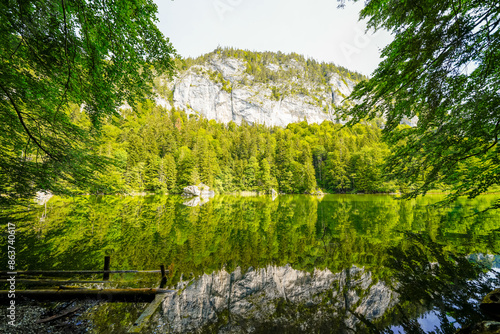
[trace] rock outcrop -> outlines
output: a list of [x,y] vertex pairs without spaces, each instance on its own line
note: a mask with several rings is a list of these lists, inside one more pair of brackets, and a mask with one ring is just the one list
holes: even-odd
[[169,108],[173,107],[184,110],[188,114],[199,114],[207,118],[225,123],[234,122],[239,125],[244,121],[251,124],[257,123],[272,126],[285,126],[290,123],[299,122],[305,120],[309,123],[320,123],[325,120],[342,122],[334,113],[334,107],[340,105],[343,99],[352,92],[356,82],[337,73],[328,73],[325,82],[321,83],[308,79],[307,70],[303,65],[293,60],[286,63],[271,63],[264,66],[272,72],[276,72],[276,78],[263,83],[255,80],[253,76],[247,73],[247,65],[243,59],[224,57],[213,52],[203,64],[194,65],[180,72],[173,82],[165,82],[160,79],[161,87],[157,87],[157,92],[173,91],[171,102],[171,106],[164,106],[167,100],[165,96],[156,99],[158,104]]
[[[170,110],[174,107],[183,110],[189,115],[201,115],[210,120],[215,120],[226,124],[232,122],[239,125],[243,122],[251,124],[261,124],[284,127],[291,123],[305,121],[318,124],[326,120],[343,124],[347,119],[336,110],[350,94],[358,82],[364,78],[360,73],[351,72],[331,64],[321,64],[318,69],[317,62],[308,60],[298,55],[284,58],[278,52],[270,59],[258,62],[259,69],[267,72],[265,80],[258,78],[249,70],[252,66],[245,57],[227,56],[217,51],[201,56],[189,66],[181,70],[173,80],[158,77],[154,84],[158,95],[155,99],[156,104]],[[404,118],[400,123],[412,126],[417,125],[418,117],[412,119]],[[261,58],[262,54],[254,53],[254,57]],[[308,63],[315,63],[316,67],[310,67]]]
[[214,196],[215,195],[214,191],[210,190],[209,186],[206,185],[202,183],[199,183],[201,184],[189,186],[184,188],[182,196],[187,197],[199,196],[203,198],[209,198]]
[[197,186],[193,185],[192,186],[188,186],[183,189],[183,194],[181,195],[188,197],[196,196],[200,196],[201,192],[200,190]]

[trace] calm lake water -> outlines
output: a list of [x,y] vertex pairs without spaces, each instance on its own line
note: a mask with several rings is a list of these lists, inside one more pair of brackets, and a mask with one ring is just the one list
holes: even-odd
[[[12,215],[9,219],[17,224],[17,270],[50,270],[102,269],[104,256],[111,255],[111,269],[157,269],[164,263],[168,269],[168,285],[179,291],[167,296],[160,311],[151,322],[150,332],[233,332],[340,333],[365,332],[378,333],[430,331],[453,333],[454,329],[483,319],[477,302],[494,287],[499,287],[497,269],[500,258],[500,210],[483,212],[497,197],[492,195],[470,200],[465,199],[446,207],[430,206],[444,197],[432,196],[410,201],[399,201],[390,196],[360,195],[329,195],[322,197],[287,195],[273,199],[269,196],[249,197],[217,196],[204,203],[194,203],[177,196],[124,197],[116,196],[80,197],[69,199],[53,198],[44,206],[33,206],[29,212]],[[95,333],[124,332],[142,311],[143,306],[124,304],[102,304],[85,315]],[[160,274],[118,274],[111,277],[115,287],[157,287]],[[2,253],[2,262],[6,262],[6,254]]]

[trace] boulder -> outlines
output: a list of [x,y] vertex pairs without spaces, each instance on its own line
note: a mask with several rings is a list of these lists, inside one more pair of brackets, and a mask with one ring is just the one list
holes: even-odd
[[196,186],[200,189],[200,196],[205,198],[208,197],[212,197],[215,195],[214,191],[211,191],[209,186],[206,185],[202,183],[201,183]]
[[316,189],[310,192],[311,195],[319,196],[323,196],[326,194],[324,193],[323,193],[321,189],[317,188],[319,189]]
[[36,193],[34,201],[39,205],[43,205],[47,203],[53,195],[50,191],[41,190],[37,192]]
[[197,184],[199,185],[194,185],[186,187],[183,189],[183,193],[182,195],[186,197],[198,196],[205,197],[213,197],[215,193],[213,193],[215,192],[210,190],[209,186],[206,185],[202,183]]
[[208,186],[203,183],[199,183],[197,186],[200,190],[201,191],[209,191],[209,186]]
[[482,313],[493,319],[497,321],[500,321],[500,289],[495,289],[486,295],[483,299],[480,305],[480,309]]
[[201,193],[199,188],[197,186],[193,185],[192,186],[188,186],[183,189],[183,196],[190,196],[188,197],[195,196],[200,196]]

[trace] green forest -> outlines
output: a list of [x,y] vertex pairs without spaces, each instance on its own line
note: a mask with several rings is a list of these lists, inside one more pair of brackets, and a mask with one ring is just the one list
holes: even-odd
[[[20,199],[30,199],[40,190],[49,190],[55,194],[106,194],[143,192],[180,193],[185,186],[202,182],[218,192],[253,191],[268,192],[271,188],[283,193],[361,193],[400,192],[406,197],[415,197],[436,190],[448,192],[450,201],[462,196],[473,198],[498,187],[499,164],[498,153],[499,123],[497,51],[499,13],[496,4],[471,2],[452,10],[449,3],[435,3],[422,15],[419,4],[408,3],[401,7],[384,2],[368,2],[360,13],[360,18],[368,19],[368,29],[386,28],[395,38],[381,53],[382,61],[370,77],[293,53],[252,51],[218,47],[212,52],[196,58],[182,58],[157,26],[157,7],[151,0],[134,0],[128,7],[115,2],[61,3],[9,3],[1,8],[0,131],[0,202],[11,204]],[[252,124],[221,124],[178,110],[165,110],[153,104],[155,92],[172,102],[172,89],[162,83],[170,82],[178,72],[209,62],[213,57],[242,59],[246,67],[238,82],[231,82],[219,72],[210,70],[207,77],[229,93],[236,85],[248,85],[253,82],[270,91],[270,98],[279,101],[289,95],[304,95],[314,104],[348,122],[346,126],[327,122],[320,124],[297,123],[281,129]],[[337,75],[342,80],[357,84],[352,93],[338,110],[321,100],[330,78]],[[419,119],[413,127],[400,126],[404,119]],[[117,111],[125,102],[133,109]],[[298,82],[302,78],[309,84],[301,86]],[[120,22],[112,29],[108,22]],[[476,67],[464,72],[472,62]]]
[[[142,105],[136,114],[130,110],[122,110],[122,115],[111,118],[102,127],[102,138],[98,146],[98,155],[115,162],[96,172],[98,182],[92,187],[81,191],[93,193],[131,193],[135,192],[180,193],[184,187],[202,182],[220,193],[243,191],[269,192],[271,188],[283,193],[317,193],[321,191],[342,193],[351,192],[377,193],[398,191],[397,183],[385,176],[381,171],[382,164],[390,151],[381,139],[381,131],[375,122],[348,128],[326,121],[321,124],[293,123],[284,128],[244,123],[239,126],[232,122],[227,125],[195,115],[188,117],[184,111],[173,109],[169,111],[150,102]],[[85,114],[76,111],[75,118],[80,117],[79,122],[85,122]]]
[[[18,278],[18,290],[35,282],[22,270],[93,270],[101,268],[104,255],[113,257],[111,269],[160,270],[161,276],[113,274],[113,281],[100,282],[98,287],[170,287],[178,298],[201,278],[223,271],[230,275],[227,300],[221,303],[222,290],[209,288],[210,299],[183,299],[190,309],[176,308],[156,296],[154,304],[163,308],[143,316],[151,321],[151,332],[167,332],[192,320],[195,324],[218,304],[224,306],[209,319],[213,329],[231,333],[229,325],[242,323],[233,306],[238,305],[253,332],[272,324],[270,332],[356,332],[354,318],[371,333],[407,332],[474,333],[474,326],[485,319],[478,306],[486,295],[499,286],[500,147],[500,6],[498,0],[426,1],[366,0],[358,16],[366,28],[364,36],[356,33],[349,41],[366,58],[376,39],[369,37],[363,48],[358,38],[383,30],[391,35],[391,41],[377,53],[380,62],[369,76],[347,68],[294,53],[246,50],[250,37],[239,33],[237,43],[217,39],[222,36],[195,18],[201,6],[190,5],[188,15],[175,11],[176,18],[198,31],[209,32],[210,39],[182,39],[193,46],[205,46],[202,52],[179,54],[171,40],[179,41],[178,32],[189,32],[178,23],[162,31],[167,17],[159,11],[165,3],[175,6],[182,1],[133,0],[3,1],[0,7],[0,224],[6,228],[0,238],[2,259],[12,288],[11,275]],[[32,332],[123,332],[135,325],[142,307],[80,302],[25,304],[17,294],[17,319]],[[308,15],[318,23],[336,22],[338,18],[317,19],[317,14],[287,3],[300,17],[283,25],[280,20],[295,17],[271,15],[273,25],[262,16],[247,22],[235,17],[215,23],[219,33],[242,27],[264,42],[261,48],[291,50],[267,38],[282,39],[281,30],[294,42],[293,49],[320,59],[334,59],[300,48],[302,40],[326,50],[328,45],[342,46],[322,33],[350,36],[356,32],[349,23],[336,30],[315,27],[304,19]],[[265,305],[256,300],[255,285],[234,279],[232,273],[255,272],[273,266],[303,272],[304,276],[281,276],[297,282],[296,288],[275,276],[270,295],[277,303]],[[186,186],[205,184],[217,194],[209,199],[180,197]],[[323,296],[307,288],[307,278],[320,275],[329,270]],[[263,110],[282,126],[259,124],[261,118],[243,117],[244,112],[256,116]],[[213,121],[214,113],[201,114],[204,105],[228,112]],[[258,310],[270,309],[273,318],[269,321],[246,306],[253,303]],[[291,302],[301,289],[307,298],[306,304]],[[220,43],[235,44],[193,58]],[[46,282],[59,290],[70,280]],[[265,27],[269,35],[259,36],[252,27]],[[359,0],[334,0],[341,8]],[[178,312],[173,323],[167,319],[170,309]],[[300,34],[294,34],[288,25],[300,26]],[[239,284],[246,297],[232,289]],[[392,299],[377,297],[389,291]],[[237,1],[228,1],[235,10]]]

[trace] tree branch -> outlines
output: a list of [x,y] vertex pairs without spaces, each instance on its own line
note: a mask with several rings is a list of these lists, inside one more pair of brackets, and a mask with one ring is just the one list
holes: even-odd
[[68,70],[68,74],[66,82],[64,86],[64,90],[61,96],[61,100],[55,111],[53,119],[54,122],[61,108],[66,97],[66,95],[69,89],[69,87],[71,76],[71,62],[69,58],[68,49],[68,33],[67,24],[66,9],[64,0],[62,0],[62,6],[64,21],[64,32],[65,50],[65,54],[67,65]]
[[28,136],[41,150],[51,158],[57,161],[59,161],[59,160],[45,149],[31,133],[27,126],[26,125],[21,114],[21,112],[18,108],[15,102],[7,90],[0,83],[0,87],[4,92],[8,98],[12,105],[20,121],[20,122]]
[[19,42],[19,43],[16,48],[13,52],[9,57],[9,59],[13,59],[12,58],[18,50],[21,45],[23,41],[22,37]]

